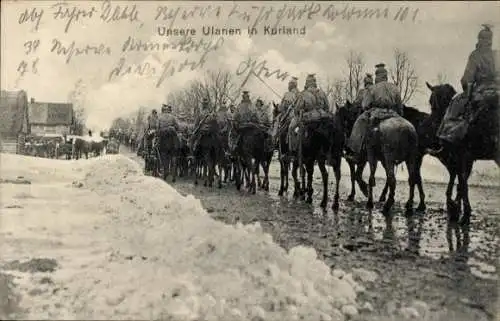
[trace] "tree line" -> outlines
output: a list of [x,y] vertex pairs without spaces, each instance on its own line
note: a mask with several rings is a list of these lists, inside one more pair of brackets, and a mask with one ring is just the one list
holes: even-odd
[[[233,104],[237,105],[240,89],[237,85],[237,79],[229,70],[207,70],[203,78],[191,81],[183,89],[171,92],[166,95],[166,101],[172,105],[174,113],[183,121],[192,122],[198,114],[203,99],[208,98],[211,110],[216,110],[224,101],[228,105]],[[347,100],[352,101],[357,97],[358,93],[363,87],[363,80],[367,72],[374,74],[374,68],[366,65],[364,54],[351,50],[345,58],[345,67],[338,75],[326,75],[323,81],[319,81],[319,85],[326,93],[333,112],[336,105],[344,105]],[[397,48],[393,51],[392,59],[387,65],[389,76],[389,81],[395,84],[400,90],[403,103],[407,104],[419,89],[420,83],[417,71],[410,55],[404,51]],[[125,131],[142,131],[150,110],[141,105],[133,116],[117,118],[113,123],[112,128],[116,129],[120,128]],[[442,71],[437,74],[436,82],[443,83],[447,80],[446,73]]]

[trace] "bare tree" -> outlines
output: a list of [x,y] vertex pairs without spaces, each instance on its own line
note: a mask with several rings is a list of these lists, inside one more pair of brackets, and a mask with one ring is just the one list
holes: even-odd
[[396,48],[394,51],[394,64],[391,68],[391,77],[393,82],[399,89],[401,94],[401,98],[403,103],[407,103],[412,97],[416,91],[418,87],[418,77],[415,69],[407,53]]
[[347,64],[347,79],[345,87],[346,98],[352,101],[355,99],[361,87],[363,75],[363,71],[365,67],[364,59],[362,54],[354,51],[350,51],[348,56],[346,60]]
[[206,77],[204,85],[209,99],[212,107],[217,107],[221,105],[223,101],[231,99],[232,95],[236,89],[234,78],[232,74],[227,71],[208,71]]
[[73,104],[73,121],[70,130],[71,133],[77,135],[82,135],[85,129],[85,123],[86,117],[84,107],[84,105],[87,93],[87,89],[82,79],[79,79],[75,84],[73,89],[69,93],[67,98],[69,102]]
[[337,105],[341,106],[345,103],[346,89],[346,81],[342,80],[343,79],[337,78],[333,79],[329,78],[326,85],[325,92],[328,98],[332,113],[335,111]]

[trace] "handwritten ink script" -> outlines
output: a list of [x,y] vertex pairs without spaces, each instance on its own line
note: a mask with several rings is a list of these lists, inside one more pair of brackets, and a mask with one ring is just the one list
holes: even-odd
[[[23,45],[24,53],[17,66],[18,82],[28,75],[37,76],[43,69],[43,60],[40,55],[42,51],[58,57],[62,64],[75,63],[83,57],[92,57],[98,59],[118,55],[114,64],[110,64],[110,70],[106,75],[108,81],[129,74],[157,77],[156,86],[161,86],[166,79],[181,72],[200,69],[206,66],[209,55],[220,49],[224,44],[224,37],[238,37],[246,30],[248,35],[259,34],[263,36],[272,37],[296,35],[306,35],[305,21],[324,21],[328,22],[384,19],[396,22],[417,22],[419,11],[403,3],[368,6],[319,2],[267,4],[232,3],[216,4],[170,4],[161,3],[150,5],[143,5],[139,2],[115,2],[106,0],[98,2],[79,2],[65,1],[55,2],[51,5],[38,6],[36,2],[30,7],[21,10],[15,14],[18,24],[29,29],[30,35]],[[146,21],[150,30],[146,40],[133,33],[127,34],[117,47],[102,40],[95,40],[84,42],[76,40],[70,35],[74,32],[82,33],[82,28],[96,25],[111,26],[115,28],[132,25],[135,31],[143,28]],[[283,81],[289,76],[288,72],[270,65],[266,60],[249,58],[241,62],[235,73],[242,78],[243,88],[252,76],[262,81],[273,78]],[[158,65],[149,62],[137,63],[127,56],[141,53],[152,54],[166,53],[168,51],[192,56],[184,56],[180,59],[157,59]],[[60,30],[54,30],[54,35],[47,39],[36,35],[40,30],[45,28],[49,23]],[[166,41],[159,42],[149,41],[152,35],[164,37]]]
[[243,78],[242,82],[240,86],[240,90],[246,86],[251,76],[255,76],[258,79],[264,83],[266,79],[272,78],[274,76],[279,80],[284,81],[289,77],[289,73],[281,71],[281,69],[276,69],[272,70],[268,65],[267,60],[260,60],[251,58],[247,58],[247,59],[241,62],[240,63],[236,71],[236,75]]
[[185,8],[185,6],[158,6],[154,21],[169,22],[170,29],[174,24],[191,20],[200,20],[217,18],[220,22],[229,19],[235,19],[240,23],[242,28],[248,27],[253,28],[264,25],[270,26],[276,28],[285,23],[293,22],[297,23],[309,20],[334,22],[340,20],[347,21],[384,19],[402,22],[408,21],[416,22],[419,12],[419,8],[413,9],[409,6],[402,4],[388,4],[382,7],[360,6],[356,4],[334,4],[318,2],[308,2],[301,4],[293,4],[287,3],[279,5],[252,5],[248,10],[248,6],[238,3],[234,3],[230,6],[194,6],[190,8]]
[[157,53],[169,49],[185,54],[190,53],[200,53],[199,57],[195,60],[186,58],[181,62],[174,59],[168,59],[165,61],[159,61],[162,67],[158,68],[149,62],[137,64],[127,64],[124,57],[120,58],[118,62],[109,74],[108,79],[110,81],[116,77],[121,77],[127,74],[134,74],[142,76],[159,76],[156,85],[157,88],[161,86],[165,79],[189,69],[193,71],[204,67],[209,53],[216,51],[223,45],[224,39],[221,37],[216,40],[209,41],[202,39],[196,41],[191,37],[185,36],[177,42],[147,42],[135,39],[131,37],[127,38],[122,47],[122,52],[129,52],[133,51]]

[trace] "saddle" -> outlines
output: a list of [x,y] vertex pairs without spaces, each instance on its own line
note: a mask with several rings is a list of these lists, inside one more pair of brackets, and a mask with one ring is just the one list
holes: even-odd
[[265,132],[267,132],[268,128],[258,123],[252,122],[243,122],[245,123],[241,123],[238,127],[239,132],[240,132],[247,129],[256,129],[261,130]]
[[333,114],[322,109],[315,109],[303,113],[302,118],[304,125],[315,124],[320,122],[333,120]]

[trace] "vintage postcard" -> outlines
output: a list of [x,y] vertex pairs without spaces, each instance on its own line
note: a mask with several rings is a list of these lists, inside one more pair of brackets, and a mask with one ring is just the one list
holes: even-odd
[[103,320],[370,320],[498,320],[500,153],[500,1],[365,1],[19,1],[1,1],[0,200],[0,319]]

